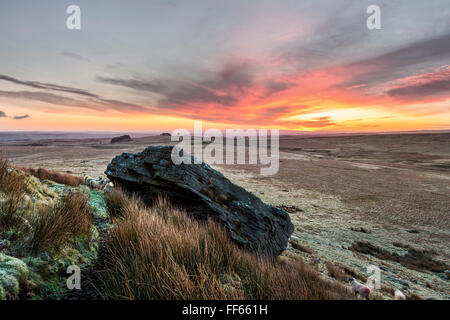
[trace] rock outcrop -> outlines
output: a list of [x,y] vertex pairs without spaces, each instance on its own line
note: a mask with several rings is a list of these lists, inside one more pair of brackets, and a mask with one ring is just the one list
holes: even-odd
[[115,137],[111,139],[111,143],[114,144],[114,143],[127,142],[133,141],[129,135],[122,135],[124,136]]
[[119,185],[128,192],[138,194],[147,205],[151,205],[158,195],[166,195],[172,203],[185,209],[188,215],[200,220],[211,218],[225,226],[231,237],[239,246],[271,258],[278,256],[287,246],[288,240],[294,229],[287,212],[264,203],[256,196],[228,180],[223,174],[204,163],[175,165],[171,159],[172,146],[152,146],[137,154],[125,153],[115,157],[108,166],[105,173],[115,185]]

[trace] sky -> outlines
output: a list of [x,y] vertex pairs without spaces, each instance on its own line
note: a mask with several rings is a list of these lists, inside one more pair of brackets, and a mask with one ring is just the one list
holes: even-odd
[[[203,120],[203,128],[277,128],[283,130],[329,132],[373,132],[450,129],[450,5],[448,0],[370,0],[245,0],[167,0],[126,1],[100,0],[42,1],[2,0],[0,4],[0,131],[28,130],[75,131],[154,131],[180,128],[193,129],[193,120]],[[66,27],[67,7],[74,4],[81,8],[81,30],[70,30]],[[366,25],[368,6],[374,4],[381,8],[381,30],[369,30]]]

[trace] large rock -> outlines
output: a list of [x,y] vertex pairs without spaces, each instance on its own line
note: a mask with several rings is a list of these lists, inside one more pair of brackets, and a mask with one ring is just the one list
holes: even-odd
[[203,220],[210,217],[224,225],[228,229],[230,235],[239,245],[252,251],[272,258],[278,255],[286,248],[288,240],[294,228],[287,213],[283,210],[265,204],[256,196],[228,180],[223,174],[204,163],[174,165],[171,159],[172,146],[152,146],[137,154],[125,153],[115,157],[108,166],[105,173],[111,181],[123,187],[126,191],[137,193],[147,205],[151,205],[154,199],[161,194],[165,195],[176,205],[183,207],[188,214],[199,220]]
[[121,136],[112,138],[111,140],[111,144],[125,142],[129,142],[133,141],[129,135],[123,135]]

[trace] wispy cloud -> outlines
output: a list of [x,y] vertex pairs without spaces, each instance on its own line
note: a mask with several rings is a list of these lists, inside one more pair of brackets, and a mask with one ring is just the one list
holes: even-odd
[[387,94],[404,99],[419,99],[421,100],[428,97],[433,97],[443,95],[448,96],[450,92],[450,66],[446,66],[435,71],[428,73],[397,80],[395,85],[387,91]]
[[90,62],[90,59],[87,58],[83,56],[76,53],[64,51],[60,53],[62,54],[60,55],[67,57],[80,61],[85,62]]
[[17,120],[21,120],[26,119],[31,117],[27,114],[26,115],[18,116],[14,116],[14,119]]
[[384,81],[395,80],[399,74],[411,73],[415,71],[424,63],[441,63],[450,59],[450,34],[446,34],[432,39],[421,40],[398,49],[367,59],[345,65],[341,67],[343,72],[349,73],[353,75],[349,81],[343,84],[343,86],[350,86],[363,84],[367,85],[374,84]]
[[27,91],[4,91],[0,90],[0,96],[8,98],[23,99],[42,102],[54,105],[89,109],[104,112],[108,110],[115,110],[124,113],[139,112],[143,113],[152,111],[147,107],[135,104],[114,100],[99,98],[95,99],[83,100],[75,99],[68,97],[45,92]]
[[[29,118],[31,117],[27,114],[25,115],[10,117],[16,120],[20,120],[28,118]],[[8,118],[8,117],[5,112],[4,112],[0,110],[0,118]]]
[[6,75],[0,75],[0,80],[8,81],[9,82],[34,88],[39,89],[43,89],[64,92],[74,94],[91,97],[98,98],[99,96],[88,91],[83,89],[76,88],[58,85],[57,84],[47,83],[35,81],[20,80]]
[[38,101],[47,103],[52,104],[66,106],[74,107],[78,107],[83,106],[81,102],[75,99],[51,93],[35,91],[6,91],[0,90],[0,96],[8,98],[14,98],[30,100]]
[[8,98],[12,98],[38,101],[59,106],[65,106],[90,109],[100,111],[114,110],[125,113],[130,112],[149,112],[151,108],[131,103],[113,99],[109,99],[83,89],[69,87],[51,83],[46,83],[35,81],[21,80],[5,75],[0,75],[0,80],[5,80],[19,85],[51,91],[59,92],[69,94],[74,94],[77,98],[70,97],[65,95],[42,91],[30,91],[26,90],[16,91],[10,91],[0,90],[0,96]]
[[[248,64],[244,62],[225,65],[220,71],[213,73],[208,73],[207,77],[201,80],[159,79],[144,80],[133,78],[117,78],[100,76],[96,77],[97,81],[104,83],[133,89],[139,91],[143,91],[160,95],[159,103],[159,107],[164,108],[178,108],[182,106],[198,104],[199,107],[203,104],[212,104],[224,106],[234,106],[238,101],[238,97],[246,92],[246,91],[252,84],[252,67]],[[198,72],[198,74],[204,74],[204,72]]]

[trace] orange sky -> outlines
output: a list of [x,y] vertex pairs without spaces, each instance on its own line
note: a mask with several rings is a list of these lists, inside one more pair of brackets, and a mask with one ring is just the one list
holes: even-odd
[[[135,111],[105,110],[101,111],[85,108],[51,105],[45,102],[33,102],[33,108],[30,108],[30,101],[13,98],[2,99],[2,111],[11,117],[0,117],[2,131],[13,130],[48,130],[63,131],[67,130],[126,131],[161,131],[193,127],[193,120],[204,120],[204,128],[277,128],[285,130],[341,132],[366,132],[422,130],[443,130],[450,129],[450,97],[447,95],[424,97],[417,101],[385,95],[375,87],[365,92],[360,86],[336,88],[339,84],[348,80],[350,74],[344,70],[319,70],[298,78],[294,76],[283,79],[284,83],[289,83],[289,88],[267,95],[264,86],[257,81],[244,91],[235,90],[234,96],[238,97],[238,103],[227,108],[213,103],[199,103],[194,106],[190,104],[179,106],[174,110]],[[384,91],[425,85],[430,82],[448,76],[450,67],[445,66],[431,72],[392,81],[385,85]],[[12,116],[31,114],[29,118],[17,120]],[[217,90],[218,95],[223,94]]]

